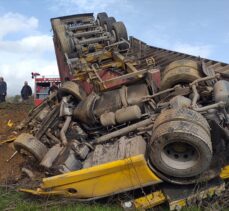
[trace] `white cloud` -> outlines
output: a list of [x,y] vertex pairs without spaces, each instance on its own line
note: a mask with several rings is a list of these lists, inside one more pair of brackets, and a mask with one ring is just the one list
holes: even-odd
[[[28,81],[32,88],[34,86],[34,82],[31,78],[31,72],[38,72],[42,75],[58,75],[56,60],[54,58],[54,49],[51,35],[43,34],[38,31],[38,25],[39,21],[34,17],[27,17],[21,14],[15,13],[8,13],[0,17],[0,75],[4,77],[5,81],[7,82],[8,88],[7,92],[9,96],[19,94],[24,82],[24,81]],[[13,35],[10,40],[8,36],[11,32]],[[19,36],[21,38],[14,39]]]
[[212,52],[212,48],[214,48],[210,45],[202,45],[204,44],[197,45],[193,45],[186,43],[177,43],[173,45],[172,44],[171,49],[179,52],[185,53],[196,56],[204,57],[206,58],[210,56]]
[[[6,55],[3,59],[5,59],[4,63],[0,62],[0,75],[2,75],[7,83],[8,87],[8,95],[13,95],[20,94],[20,91],[23,85],[24,81],[28,81],[32,88],[34,87],[34,82],[31,78],[31,72],[38,72],[42,75],[56,75],[58,74],[56,61],[54,60],[47,60],[40,57],[36,57],[32,59],[30,58],[22,58],[19,56],[15,56],[13,57],[11,63],[9,58],[7,60]],[[0,57],[4,56],[4,55],[0,54]]]
[[[38,72],[44,75],[49,75],[58,74],[56,62],[54,55],[54,48],[52,42],[52,36],[39,32],[39,22],[37,18],[33,17],[27,17],[21,14],[15,13],[8,13],[0,16],[0,73],[5,79],[8,84],[8,94],[10,95],[19,94],[24,81],[27,80],[33,87],[33,83],[31,77],[31,72]],[[160,25],[155,24],[147,25],[138,30],[139,38],[145,42],[152,45],[198,56],[207,57],[212,53],[213,47],[209,45],[197,44],[192,45],[189,43],[175,42],[167,31],[168,29],[167,25],[160,24]],[[55,0],[56,4],[54,9],[57,9],[64,13],[72,14],[88,12],[98,12],[110,10],[112,13],[119,12],[125,9],[128,13],[134,11],[130,4],[125,0]],[[12,34],[19,38],[17,40],[9,39],[7,35]],[[51,55],[51,60],[49,55]]]
[[0,52],[22,53],[35,53],[33,54],[42,53],[48,51],[53,51],[53,46],[52,37],[48,35],[32,35],[23,38],[19,40],[12,41],[6,40],[0,40]]
[[4,37],[5,36],[10,33],[21,32],[28,32],[28,31],[36,29],[38,26],[38,19],[34,17],[27,17],[22,15],[18,13],[12,13],[10,12],[0,16],[0,38]]

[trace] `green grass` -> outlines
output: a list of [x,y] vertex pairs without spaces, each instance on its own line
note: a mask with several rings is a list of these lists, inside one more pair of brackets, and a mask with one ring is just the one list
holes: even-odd
[[[73,200],[69,199],[61,198],[44,198],[32,196],[28,194],[22,193],[17,191],[13,188],[8,189],[4,188],[0,188],[0,211],[9,211],[13,210],[14,211],[119,211],[123,210],[120,205],[120,203],[112,204],[113,203],[103,202],[98,203],[93,202],[87,203],[77,202]],[[187,207],[182,209],[182,211],[201,211],[210,210],[202,207],[193,206]],[[164,204],[161,208],[157,209],[149,209],[152,210],[169,211],[169,207]],[[225,211],[229,210],[229,209],[223,209],[219,209]],[[218,209],[211,209],[214,210],[220,210]]]
[[39,210],[46,211],[82,211],[80,210],[87,211],[115,211],[122,210],[119,204],[113,204],[91,203],[80,203],[75,201],[62,198],[49,199],[47,198],[32,197],[29,195],[22,193],[16,191],[12,189],[8,189],[0,188],[0,210],[3,211],[8,211],[12,210],[19,211],[41,211]]

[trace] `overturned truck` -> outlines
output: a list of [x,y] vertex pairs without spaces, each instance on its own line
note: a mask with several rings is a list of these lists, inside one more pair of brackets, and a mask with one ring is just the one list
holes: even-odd
[[[95,19],[92,13],[60,17],[51,19],[54,36],[53,37],[58,66],[63,85],[58,92],[53,94],[31,112],[21,126],[28,131],[23,133],[15,140],[14,145],[18,152],[24,153],[33,158],[40,166],[39,170],[46,175],[41,184],[36,190],[20,189],[36,195],[58,195],[75,197],[81,200],[91,200],[151,185],[155,190],[142,198],[123,203],[124,207],[146,208],[155,206],[166,201],[170,201],[170,208],[174,209],[186,203],[188,198],[193,195],[193,184],[205,184],[200,191],[203,197],[207,195],[209,188],[215,193],[222,191],[224,186],[223,180],[229,177],[228,157],[229,145],[229,65],[219,62],[150,46],[133,37],[128,37],[125,25],[104,13],[99,13]],[[191,195],[175,194],[172,190],[178,193],[188,189]]]

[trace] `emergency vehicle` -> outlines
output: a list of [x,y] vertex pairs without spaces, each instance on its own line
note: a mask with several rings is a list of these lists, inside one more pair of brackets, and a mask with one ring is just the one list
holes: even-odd
[[38,73],[31,73],[34,80],[35,85],[34,90],[34,102],[35,106],[36,106],[40,105],[45,98],[50,94],[50,88],[54,83],[59,87],[61,82],[59,77],[51,76],[48,77],[42,76]]

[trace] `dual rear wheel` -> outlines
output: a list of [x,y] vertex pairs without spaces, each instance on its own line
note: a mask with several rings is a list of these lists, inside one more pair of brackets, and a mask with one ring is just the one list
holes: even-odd
[[[119,21],[117,22],[114,17],[108,17],[106,13],[98,13],[97,17],[97,21],[100,26],[101,26],[114,37],[114,41],[117,42],[124,40],[128,40],[128,36],[126,28],[123,22]],[[128,45],[125,43],[123,43],[118,46],[120,50],[123,50],[128,48]]]
[[210,166],[213,154],[211,139],[210,134],[210,128],[208,123],[204,117],[199,113],[189,109],[185,108],[178,109],[169,109],[160,114],[157,118],[154,125],[152,138],[151,139],[150,150],[149,154],[151,163],[156,170],[165,175],[169,177],[170,176],[177,178],[191,178],[199,175],[205,171]]
[[175,61],[170,63],[165,69],[162,74],[161,86],[161,90],[164,90],[172,87],[178,84],[188,84],[192,82],[197,79],[201,78],[201,74],[198,65],[199,64],[195,61],[187,59],[180,59],[182,60],[177,60]]

